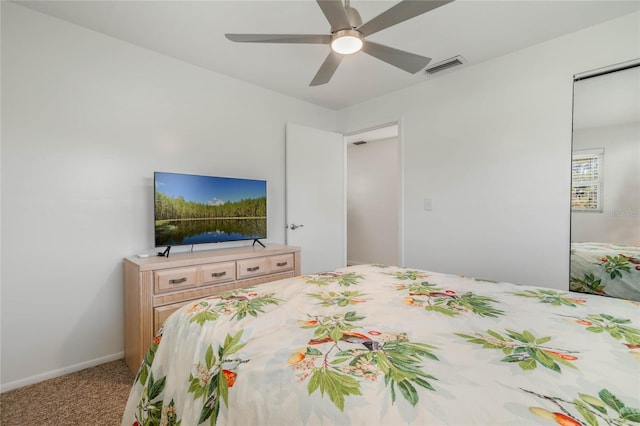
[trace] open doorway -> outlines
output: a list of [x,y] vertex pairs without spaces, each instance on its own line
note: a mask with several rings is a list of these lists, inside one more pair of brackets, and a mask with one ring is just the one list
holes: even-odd
[[371,263],[397,265],[401,263],[399,252],[400,230],[400,201],[401,176],[399,156],[399,138],[398,125],[394,124],[345,136],[347,147],[347,182],[346,186],[347,210],[347,265]]

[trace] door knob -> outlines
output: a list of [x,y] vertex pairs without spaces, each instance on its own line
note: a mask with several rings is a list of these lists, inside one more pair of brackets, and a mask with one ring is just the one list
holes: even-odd
[[294,230],[300,227],[302,227],[305,225],[301,225],[291,224],[290,227],[291,230]]

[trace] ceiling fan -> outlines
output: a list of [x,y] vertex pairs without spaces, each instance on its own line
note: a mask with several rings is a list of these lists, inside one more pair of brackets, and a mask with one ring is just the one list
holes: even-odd
[[340,0],[316,0],[320,8],[331,26],[331,33],[327,35],[301,34],[225,34],[226,38],[235,42],[327,44],[331,46],[331,51],[310,83],[310,87],[328,83],[341,61],[343,56],[361,51],[408,72],[414,74],[426,66],[432,59],[365,40],[368,36],[449,3],[454,0],[404,0],[364,24],[357,10],[349,5],[349,0],[345,0],[345,4]]

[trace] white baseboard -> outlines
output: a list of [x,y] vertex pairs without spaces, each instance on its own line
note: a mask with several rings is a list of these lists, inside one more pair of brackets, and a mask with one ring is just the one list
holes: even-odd
[[10,391],[22,387],[30,385],[78,371],[105,363],[118,360],[124,358],[124,352],[119,352],[117,353],[94,359],[66,367],[43,373],[4,384],[0,384],[0,393]]

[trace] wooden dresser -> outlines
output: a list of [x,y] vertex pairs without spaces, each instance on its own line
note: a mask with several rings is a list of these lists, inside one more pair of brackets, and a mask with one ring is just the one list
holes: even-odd
[[142,258],[135,256],[124,258],[125,332],[125,359],[130,371],[136,373],[152,340],[166,318],[177,309],[191,301],[234,289],[268,282],[300,275],[301,259],[300,248],[282,245],[267,245],[266,248],[251,246],[172,254],[168,257],[154,257]]

